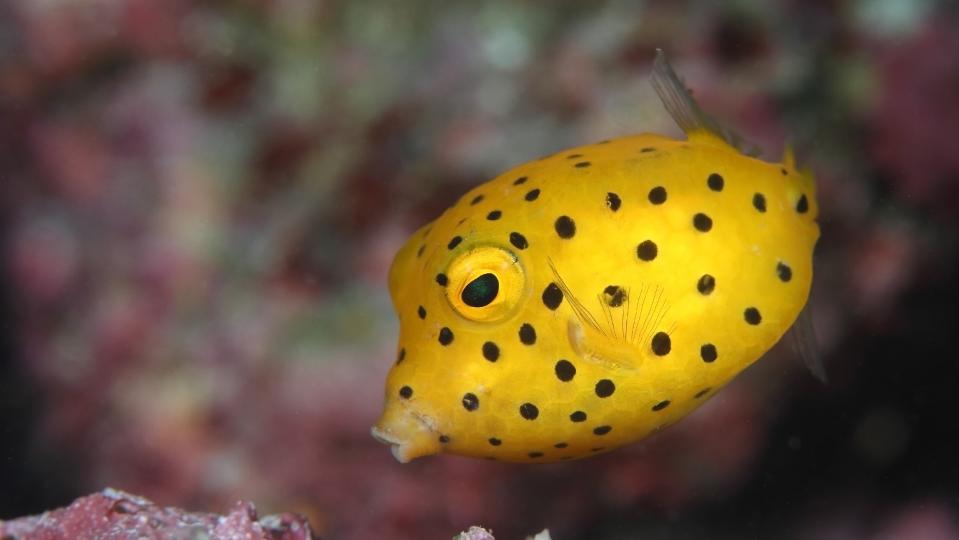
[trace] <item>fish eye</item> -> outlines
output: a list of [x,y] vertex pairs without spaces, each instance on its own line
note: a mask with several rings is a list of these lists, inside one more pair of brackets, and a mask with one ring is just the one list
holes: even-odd
[[444,292],[451,307],[460,315],[469,320],[480,322],[492,322],[501,320],[511,315],[526,292],[526,283],[524,271],[517,257],[505,249],[489,246],[478,246],[463,253],[453,260],[445,273],[449,278]]
[[491,273],[486,273],[468,283],[461,293],[461,298],[464,303],[471,307],[483,307],[489,305],[497,296],[499,289],[499,282],[497,277]]

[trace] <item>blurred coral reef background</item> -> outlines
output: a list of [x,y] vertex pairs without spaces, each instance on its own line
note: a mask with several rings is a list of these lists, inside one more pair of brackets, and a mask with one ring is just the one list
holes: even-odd
[[[492,529],[498,538],[520,538],[547,527],[557,540],[635,538],[959,539],[959,424],[956,420],[959,247],[959,18],[955,4],[925,0],[673,2],[314,2],[302,0],[9,0],[0,4],[0,179],[3,275],[0,284],[0,519],[40,512],[109,486],[196,511],[224,512],[242,498],[265,514],[298,511],[324,539],[447,538],[473,524]],[[690,418],[637,446],[581,462],[544,466],[510,465],[439,456],[400,466],[367,432],[381,408],[383,378],[395,356],[396,323],[385,286],[387,266],[404,237],[470,188],[513,165],[569,146],[641,131],[678,134],[646,81],[655,47],[664,47],[703,105],[778,160],[784,139],[796,142],[818,175],[822,230],[813,303],[817,328],[831,381],[824,387],[803,370],[786,346],[776,349]]]

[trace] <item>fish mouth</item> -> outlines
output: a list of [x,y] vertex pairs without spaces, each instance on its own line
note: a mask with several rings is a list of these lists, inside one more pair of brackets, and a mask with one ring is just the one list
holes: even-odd
[[404,448],[404,442],[391,433],[376,426],[370,428],[371,436],[379,442],[390,446],[390,450],[393,456],[398,462],[403,463],[409,462],[411,458],[407,455],[408,453]]
[[381,443],[389,445],[393,456],[399,463],[407,463],[416,458],[436,453],[441,449],[438,437],[429,418],[407,409],[401,410],[389,408],[378,422],[371,428],[370,432],[373,438]]

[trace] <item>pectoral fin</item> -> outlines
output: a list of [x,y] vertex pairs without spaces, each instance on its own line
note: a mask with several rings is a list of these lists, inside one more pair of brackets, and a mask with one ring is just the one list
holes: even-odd
[[587,361],[611,370],[629,370],[638,369],[642,361],[641,355],[631,347],[618,343],[610,341],[608,337],[597,333],[592,327],[584,327],[576,317],[570,317],[567,328],[569,343],[577,355]]
[[577,354],[587,360],[611,369],[638,369],[650,351],[650,339],[655,331],[673,326],[667,319],[670,307],[662,287],[645,284],[632,287],[611,286],[595,297],[595,304],[591,301],[585,302],[573,292],[551,260],[548,260],[556,282],[572,309],[567,330],[570,345]]

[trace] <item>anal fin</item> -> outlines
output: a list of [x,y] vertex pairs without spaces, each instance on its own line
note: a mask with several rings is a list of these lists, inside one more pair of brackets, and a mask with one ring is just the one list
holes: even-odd
[[824,384],[829,383],[823,360],[816,338],[812,320],[811,303],[807,303],[788,332],[792,347],[795,353],[811,373]]

